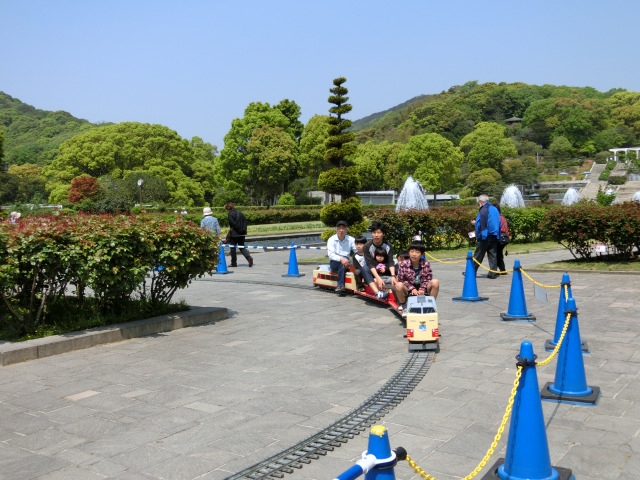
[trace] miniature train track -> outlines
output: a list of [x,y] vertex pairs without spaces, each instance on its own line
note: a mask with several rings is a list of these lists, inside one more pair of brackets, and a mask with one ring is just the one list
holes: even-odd
[[285,473],[291,473],[323,455],[344,443],[375,423],[406,397],[410,393],[426,374],[432,362],[433,352],[420,351],[407,354],[405,362],[392,378],[376,393],[354,410],[338,421],[316,434],[286,450],[229,477],[225,480],[250,479],[283,478]]

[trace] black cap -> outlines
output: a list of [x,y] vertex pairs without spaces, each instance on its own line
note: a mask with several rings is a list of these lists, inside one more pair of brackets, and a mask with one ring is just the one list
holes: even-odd
[[345,226],[343,227],[348,228],[348,225],[346,221],[342,220],[341,220],[337,222],[336,227],[336,228],[340,226]]

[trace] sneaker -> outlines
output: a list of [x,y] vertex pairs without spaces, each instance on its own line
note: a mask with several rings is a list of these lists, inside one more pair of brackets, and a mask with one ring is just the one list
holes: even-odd
[[335,291],[337,293],[341,293],[345,292],[345,288],[344,285],[338,285]]
[[377,296],[377,298],[382,299],[386,299],[388,296],[388,292],[380,291],[378,291]]
[[237,264],[232,264],[228,266],[231,268],[236,268],[237,266]]
[[252,257],[251,256],[248,260],[248,266],[251,267],[253,266],[254,262]]

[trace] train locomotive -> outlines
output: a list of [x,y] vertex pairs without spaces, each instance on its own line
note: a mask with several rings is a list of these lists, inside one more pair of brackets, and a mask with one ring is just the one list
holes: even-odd
[[[393,291],[389,291],[386,298],[379,298],[367,284],[362,289],[358,288],[356,277],[353,272],[345,272],[345,292],[386,305],[406,322],[406,335],[409,345],[409,351],[434,350],[439,350],[439,334],[437,305],[434,296],[409,296],[406,310],[402,311]],[[328,265],[319,265],[313,272],[313,286],[333,290],[337,289],[337,273],[331,272]]]

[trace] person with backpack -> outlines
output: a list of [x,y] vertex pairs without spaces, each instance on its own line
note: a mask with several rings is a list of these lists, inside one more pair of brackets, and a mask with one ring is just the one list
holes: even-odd
[[497,265],[500,275],[507,275],[504,259],[505,254],[504,251],[506,246],[510,240],[510,236],[508,223],[505,217],[502,215],[500,206],[497,202],[493,204],[499,212],[500,222],[500,233],[497,246]]
[[240,211],[236,210],[232,202],[229,202],[224,206],[228,213],[228,221],[230,229],[226,239],[230,249],[231,262],[230,267],[237,267],[237,259],[236,248],[240,245],[240,251],[248,262],[249,267],[252,267],[254,263],[253,258],[245,247],[245,238],[247,231],[247,221],[244,215]]

